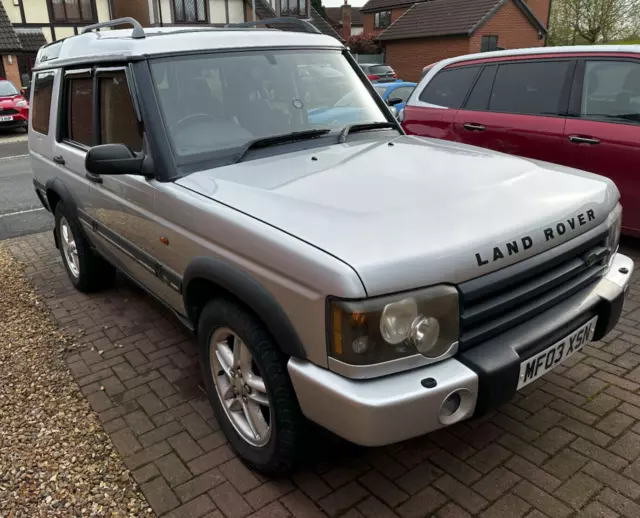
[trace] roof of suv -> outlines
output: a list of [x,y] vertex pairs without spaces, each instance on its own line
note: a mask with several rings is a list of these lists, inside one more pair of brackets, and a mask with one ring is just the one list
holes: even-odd
[[180,28],[149,28],[144,30],[145,38],[132,38],[132,29],[124,29],[89,32],[67,38],[41,48],[36,59],[36,69],[56,67],[78,63],[114,61],[148,57],[148,56],[207,50],[218,50],[247,48],[310,47],[343,48],[342,44],[334,38],[326,35],[301,32],[291,32],[274,29],[248,28],[178,27]]

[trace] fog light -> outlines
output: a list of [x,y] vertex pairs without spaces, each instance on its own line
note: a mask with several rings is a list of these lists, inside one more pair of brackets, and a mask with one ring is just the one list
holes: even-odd
[[360,354],[364,354],[368,349],[368,339],[365,335],[364,337],[359,337],[355,339],[352,343],[352,348],[355,353]]
[[443,403],[441,409],[441,415],[447,417],[452,415],[460,408],[461,402],[461,398],[460,394],[456,392],[448,396]]

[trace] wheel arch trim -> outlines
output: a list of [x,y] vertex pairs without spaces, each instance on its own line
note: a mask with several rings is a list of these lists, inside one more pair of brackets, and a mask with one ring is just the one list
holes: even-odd
[[296,358],[306,358],[306,352],[294,328],[282,307],[269,291],[264,288],[261,284],[247,273],[228,263],[213,257],[196,257],[190,262],[185,271],[182,282],[184,302],[188,317],[196,328],[197,310],[189,301],[191,283],[200,279],[208,281],[228,292],[235,297],[257,315],[263,323],[283,353]]

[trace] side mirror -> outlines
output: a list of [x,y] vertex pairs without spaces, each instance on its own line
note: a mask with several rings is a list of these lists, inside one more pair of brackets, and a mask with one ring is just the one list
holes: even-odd
[[395,106],[395,105],[403,102],[403,100],[401,98],[397,97],[388,97],[386,101],[389,106]]
[[85,158],[85,167],[89,173],[100,175],[123,175],[127,174],[138,175],[142,174],[142,169],[144,158],[143,154],[137,154],[132,151],[124,144],[106,144],[96,146],[90,149]]

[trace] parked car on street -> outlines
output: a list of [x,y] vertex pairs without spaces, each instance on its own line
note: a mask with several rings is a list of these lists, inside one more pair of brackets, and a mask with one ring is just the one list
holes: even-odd
[[[611,330],[619,318],[633,268],[632,260],[618,252],[621,215],[618,190],[610,180],[588,173],[455,143],[408,136],[343,45],[305,21],[297,22],[306,33],[248,28],[253,22],[222,28],[144,28],[131,18],[84,27],[81,34],[41,47],[34,66],[29,141],[35,189],[44,207],[55,215],[54,237],[70,282],[84,293],[108,286],[117,268],[158,299],[196,336],[204,384],[221,429],[241,460],[266,474],[289,471],[315,435],[307,433],[307,418],[356,444],[371,446],[395,443],[483,414]],[[318,109],[317,92],[335,89],[334,75],[317,75],[318,86],[305,102],[305,82],[298,67],[321,62],[339,72],[360,115],[356,122],[312,121],[308,110]],[[293,23],[287,18],[257,21],[261,24]],[[134,29],[96,30],[129,23]]]
[[386,83],[398,81],[397,75],[391,66],[387,64],[360,64],[360,66],[372,83]]
[[546,47],[502,51],[462,56],[445,60],[432,66],[416,88],[403,113],[403,128],[410,134],[439,138],[488,148],[507,153],[569,166],[603,175],[612,179],[620,190],[625,208],[623,232],[640,237],[640,185],[636,172],[640,158],[640,45],[604,46]]
[[399,113],[405,106],[407,100],[415,88],[417,84],[412,82],[399,81],[395,83],[379,85],[375,85],[375,89],[388,104],[395,106]]
[[15,87],[10,81],[4,79],[0,79],[0,129],[18,128],[27,130],[28,126],[29,110],[29,103]]

